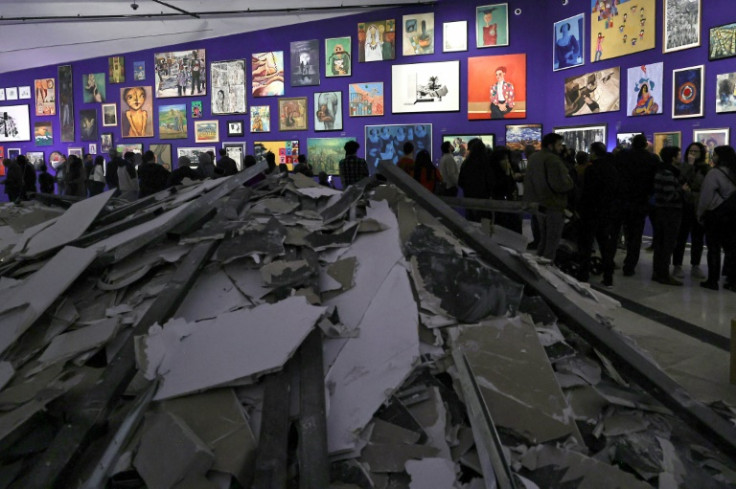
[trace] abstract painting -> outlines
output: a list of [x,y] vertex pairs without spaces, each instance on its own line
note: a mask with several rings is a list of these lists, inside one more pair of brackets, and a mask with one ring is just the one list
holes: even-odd
[[736,56],[736,22],[730,24],[714,27],[710,29],[709,40],[709,61]]
[[434,13],[425,13],[419,14],[404,15],[402,19],[403,33],[403,56],[425,55],[434,54],[435,35],[434,28]]
[[369,82],[367,83],[355,83],[349,84],[349,117],[380,116],[384,115],[384,89],[383,82]]
[[254,142],[254,155],[258,163],[265,160],[265,156],[267,152],[272,152],[275,156],[276,165],[285,164],[289,171],[293,170],[293,166],[297,163],[299,152],[299,140],[285,140],[283,141],[258,141]]
[[358,23],[358,28],[357,32],[358,44],[359,62],[365,62],[389,60],[395,59],[396,31],[396,26],[395,19],[374,21]]
[[656,0],[628,0],[624,1],[598,0],[590,0],[591,4],[590,19],[590,49],[591,63],[626,55],[654,48],[656,43]]
[[154,53],[154,65],[156,73],[155,80],[155,90],[157,98],[167,98],[189,96],[200,95],[207,95],[206,54],[204,49],[194,49],[186,51]]
[[125,82],[125,69],[124,58],[121,56],[108,57],[108,68],[109,84],[119,84]]
[[256,53],[252,54],[251,58],[252,88],[252,95],[256,97],[279,96],[284,94],[284,62],[283,51],[269,51],[271,52]]
[[506,133],[505,142],[507,147],[511,150],[518,150],[522,151],[528,146],[532,146],[537,150],[541,150],[541,144],[543,133],[543,128],[542,124],[522,124],[518,125],[506,125]]
[[213,115],[236,114],[246,113],[246,83],[245,60],[243,59],[228,61],[220,61],[212,62],[210,66],[211,88],[211,111]]
[[508,7],[508,3],[501,3],[476,7],[476,47],[481,48],[486,47],[507,46],[509,42]]
[[35,89],[35,116],[41,116],[56,115],[56,97],[55,93],[56,89],[56,81],[52,78],[48,78],[44,79],[37,79],[34,81]]
[[334,91],[332,92],[318,92],[314,93],[314,131],[335,131],[343,129],[342,108],[342,91]]
[[627,73],[627,116],[639,116],[659,114],[663,113],[663,62],[628,68]]
[[620,107],[620,67],[613,67],[598,71],[566,78],[565,83],[564,104],[566,117],[594,114],[596,113],[618,111]]
[[495,119],[510,119],[525,118],[527,105],[526,91],[526,54],[506,54],[493,56],[472,57],[468,58],[468,118],[472,120]]
[[290,43],[291,73],[290,72],[291,86],[311,86],[320,84],[320,76],[319,41],[318,39],[303,41],[294,41]]
[[716,111],[717,113],[736,112],[736,73],[725,73],[717,75],[717,88]]
[[673,91],[672,118],[682,118],[699,117],[703,115],[703,105],[704,99],[703,95],[705,70],[704,65],[696,66],[673,70]]

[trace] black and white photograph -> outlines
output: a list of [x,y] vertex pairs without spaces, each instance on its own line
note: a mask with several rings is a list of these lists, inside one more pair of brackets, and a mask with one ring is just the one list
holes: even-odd
[[227,156],[234,160],[236,162],[237,170],[242,172],[243,167],[245,152],[245,143],[224,143],[223,147],[226,151]]
[[343,129],[343,124],[342,91],[332,91],[330,92],[318,92],[314,93],[314,106],[315,110],[314,123],[314,131],[339,131]]
[[291,86],[311,86],[320,84],[320,64],[319,53],[320,41],[316,39],[304,41],[295,41],[290,43],[290,56],[291,64],[290,68],[291,78]]
[[577,151],[589,151],[590,145],[594,142],[598,142],[607,143],[607,124],[598,124],[596,125],[568,126],[554,128],[554,132],[563,136],[565,145]]
[[0,142],[27,141],[31,141],[31,131],[29,109],[29,105],[13,105],[11,106],[4,106],[0,107]]
[[28,151],[25,155],[30,163],[33,165],[35,170],[39,171],[42,164],[45,163],[45,155],[43,151]]
[[197,167],[199,163],[199,155],[211,151],[217,155],[217,149],[213,146],[199,146],[197,147],[181,147],[177,148],[177,159],[183,156],[187,156],[191,162],[190,166],[193,168]]
[[460,105],[459,61],[447,61],[445,62],[419,63],[392,66],[392,113],[443,112],[459,111]]
[[663,52],[667,53],[700,46],[701,14],[701,0],[665,0],[663,16],[664,21],[663,36]]
[[634,137],[639,134],[644,134],[640,132],[618,132],[617,135],[617,139],[616,146],[625,149],[631,149],[632,145],[632,141]]
[[233,136],[243,136],[244,132],[244,120],[232,120],[227,122],[227,135],[232,137]]
[[226,61],[216,61],[211,63],[210,68],[212,90],[211,91],[211,111],[213,115],[239,114],[246,113],[246,83],[245,60],[241,59]]

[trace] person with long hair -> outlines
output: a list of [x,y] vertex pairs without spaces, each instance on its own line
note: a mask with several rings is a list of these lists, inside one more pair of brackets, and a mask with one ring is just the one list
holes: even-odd
[[449,141],[444,141],[441,146],[442,155],[439,161],[438,167],[442,180],[442,195],[446,196],[455,197],[457,196],[458,188],[458,176],[459,172],[457,163],[453,155],[453,144]]
[[417,153],[414,166],[413,177],[417,181],[429,191],[433,193],[435,192],[435,188],[443,181],[439,171],[433,164],[428,151],[423,149]]
[[[505,146],[496,146],[490,153],[490,157],[489,161],[493,175],[493,185],[491,198],[495,200],[514,201],[518,199],[518,190],[510,160],[511,154],[510,150]],[[512,213],[496,212],[495,215],[494,223],[521,234],[522,232],[522,221],[521,214]]]
[[[489,156],[486,148],[483,142],[480,138],[473,138],[468,143],[468,149],[466,157],[461,166],[460,170],[458,183],[463,192],[464,198],[486,199],[490,199],[494,184],[493,179],[493,175],[489,161]],[[480,222],[482,218],[491,218],[491,214],[487,211],[482,211],[467,209],[466,214],[467,219],[473,221]]]
[[89,187],[89,192],[90,196],[98,195],[104,191],[105,183],[105,177],[104,173],[105,159],[103,155],[97,155],[94,161],[93,169],[90,173],[88,181]]

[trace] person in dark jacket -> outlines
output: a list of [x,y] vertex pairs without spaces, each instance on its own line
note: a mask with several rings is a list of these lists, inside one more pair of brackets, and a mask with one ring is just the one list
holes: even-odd
[[115,149],[111,149],[109,153],[110,161],[107,163],[105,175],[105,181],[106,181],[108,190],[115,189],[119,188],[119,183],[117,175],[117,169],[120,165],[122,163],[122,159]]
[[65,195],[83,198],[87,196],[87,188],[86,183],[87,179],[86,174],[82,160],[77,155],[70,155],[66,184]]
[[55,185],[55,180],[53,176],[48,173],[46,163],[42,162],[39,169],[38,181],[41,193],[52,194],[54,193]]
[[220,159],[216,163],[216,168],[215,170],[218,175],[226,177],[227,176],[235,175],[238,171],[236,161],[229,157],[225,148],[221,148],[219,151]]
[[36,182],[37,178],[35,170],[33,166],[24,155],[19,155],[16,160],[22,171],[23,177],[23,185],[22,198],[28,200],[31,193],[37,192]]
[[[485,199],[490,199],[494,188],[493,173],[490,163],[490,159],[486,148],[482,140],[478,138],[473,138],[468,143],[466,157],[461,166],[458,179],[458,185],[462,189],[464,198]],[[466,212],[467,220],[479,222],[483,218],[491,218],[491,213],[487,211],[481,211],[469,209]]]
[[138,167],[139,189],[139,198],[153,194],[167,188],[170,172],[156,162],[155,154],[151,150],[144,152],[142,164]]
[[668,146],[659,151],[662,160],[657,167],[654,179],[654,207],[652,223],[654,228],[653,243],[653,269],[652,280],[667,285],[681,285],[683,283],[670,275],[670,264],[677,237],[682,216],[683,191],[688,189],[687,184],[680,184],[680,171],[678,166],[681,152],[680,147]]
[[94,163],[87,181],[89,193],[90,196],[98,195],[104,191],[105,185],[104,169],[105,161],[104,157],[101,154],[95,157]]
[[[495,200],[510,201],[514,201],[518,199],[518,190],[511,162],[511,151],[505,146],[500,145],[495,147],[491,152],[489,161],[493,175],[493,185],[491,198]],[[514,231],[520,234],[522,233],[522,218],[521,214],[499,212],[495,212],[494,224],[501,226]]]
[[5,158],[3,161],[3,165],[5,168],[5,174],[6,176],[4,184],[5,188],[5,193],[7,194],[9,202],[16,202],[20,200],[23,189],[23,175],[22,170],[16,161]]
[[311,178],[314,176],[313,171],[311,165],[307,161],[307,157],[303,154],[298,155],[298,164],[294,168],[294,173],[300,173],[306,176]]
[[177,168],[168,175],[167,187],[171,187],[181,185],[185,177],[191,180],[201,180],[203,175],[190,167],[191,161],[189,157],[185,156],[179,156]]

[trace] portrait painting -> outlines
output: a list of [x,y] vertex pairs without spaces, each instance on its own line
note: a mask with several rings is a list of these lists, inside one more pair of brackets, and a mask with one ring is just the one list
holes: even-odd
[[736,23],[732,23],[725,25],[712,27],[709,32],[709,61],[736,56]]
[[428,55],[434,53],[435,34],[434,29],[434,12],[429,13],[405,15],[402,17],[403,37],[403,51],[403,56]]
[[464,134],[460,135],[456,134],[442,134],[442,142],[450,142],[453,146],[452,155],[461,163],[467,153],[469,142],[474,139],[480,139],[486,148],[493,149],[495,145],[495,135],[490,133],[488,134]]
[[279,131],[302,130],[306,130],[308,126],[307,109],[307,97],[289,97],[278,99],[279,117]]
[[124,58],[121,56],[114,56],[108,58],[108,75],[110,84],[119,84],[125,82],[125,67]]
[[705,70],[704,65],[690,67],[673,70],[673,91],[672,118],[684,118],[699,117],[703,115],[703,107],[704,99],[703,95]]
[[481,48],[503,46],[509,46],[508,3],[501,3],[476,7],[476,25],[475,29],[476,35],[476,47]]
[[222,148],[226,150],[226,155],[235,161],[236,165],[237,171],[242,171],[244,167],[245,143],[224,143]]
[[251,58],[252,64],[252,95],[255,97],[280,96],[284,94],[284,60],[283,51],[269,51],[271,52],[256,53],[252,54]]
[[227,135],[230,137],[243,136],[244,132],[244,120],[231,120],[227,122]]
[[564,143],[567,147],[577,151],[589,151],[590,145],[594,142],[600,142],[607,144],[607,124],[597,124],[595,125],[574,126],[562,127],[558,127],[554,128],[554,132],[563,136]]
[[351,36],[331,38],[325,39],[325,77],[334,77],[351,76],[352,72],[351,53]]
[[155,156],[155,162],[161,165],[165,168],[170,171],[173,169],[172,162],[172,148],[171,144],[149,144],[149,150],[153,152]]
[[349,117],[380,116],[384,115],[384,89],[383,82],[368,82],[366,83],[353,83],[349,84]]
[[159,136],[160,139],[185,139],[188,137],[187,122],[187,107],[185,103],[180,104],[162,105],[158,106]]
[[193,119],[197,119],[202,117],[203,111],[203,104],[201,100],[191,101],[191,116]]
[[467,51],[468,47],[468,30],[467,21],[443,22],[443,52],[458,52]]
[[459,111],[460,105],[460,61],[445,61],[443,62],[419,63],[399,65],[395,63],[392,67],[392,113],[441,112]]
[[36,171],[40,171],[41,165],[45,163],[45,153],[42,151],[29,151],[25,154],[28,160],[33,166]]
[[56,81],[52,78],[47,78],[43,79],[38,79],[34,80],[35,92],[35,116],[47,116],[56,114]]
[[206,95],[207,89],[206,54],[205,49],[194,49],[186,51],[167,52],[154,54],[155,84],[155,93],[157,98],[165,98]]
[[34,122],[34,142],[36,146],[49,146],[53,144],[53,132],[52,123],[48,121]]
[[228,61],[220,61],[212,62],[210,66],[211,88],[211,111],[213,115],[242,114],[247,112],[246,103],[246,83],[245,60],[243,59]]
[[320,64],[319,53],[320,41],[316,39],[303,41],[294,41],[290,43],[291,74],[290,72],[291,86],[311,86],[320,84]]
[[627,70],[627,116],[639,116],[659,114],[663,113],[663,62],[650,64],[633,67]]
[[82,76],[83,94],[83,103],[102,103],[106,101],[106,94],[105,73],[89,73]]
[[270,132],[270,106],[251,106],[250,111],[250,124],[251,132]]
[[716,100],[716,113],[736,112],[736,73],[725,73],[717,75]]
[[120,88],[121,110],[121,138],[150,137],[154,137],[153,118],[152,86],[137,86],[135,87]]
[[98,154],[97,153],[97,144],[95,143],[89,143],[88,148],[88,153],[94,155]]
[[591,63],[635,53],[654,48],[656,43],[656,8],[657,0],[629,0],[621,1],[599,0],[590,0],[591,4],[590,19],[590,49]]
[[31,133],[29,105],[12,105],[10,106],[0,106],[0,142],[31,141]]
[[358,23],[357,37],[358,43],[359,62],[365,62],[389,60],[395,59],[396,39],[396,30],[395,19],[374,21]]
[[584,24],[584,12],[574,16],[554,23],[553,71],[557,71],[583,65],[585,52],[584,41],[585,37]]
[[61,142],[73,142],[75,139],[75,127],[74,106],[72,76],[72,69],[71,65],[60,65],[58,68],[59,102],[59,115],[61,131]]
[[96,109],[84,109],[79,111],[79,118],[81,129],[81,141],[97,141],[98,137],[98,114]]
[[727,128],[709,129],[693,129],[693,141],[698,142],[704,145],[706,149],[706,162],[710,165],[712,165],[713,151],[717,146],[729,145],[730,128],[726,127]]
[[496,119],[510,119],[525,118],[527,106],[526,54],[504,54],[504,55],[473,57],[468,58],[468,119],[473,120]]
[[655,132],[653,136],[653,154],[658,155],[661,149],[667,146],[674,146],[682,148],[682,137],[680,131],[674,131],[670,132]]
[[189,157],[190,161],[190,167],[194,169],[199,165],[199,155],[206,153],[211,151],[212,153],[217,154],[217,150],[215,146],[200,146],[196,147],[177,147],[177,160],[183,156]]
[[114,127],[118,125],[117,110],[117,103],[110,103],[108,104],[102,104],[102,127]]
[[146,78],[145,61],[136,61],[133,63],[134,69],[134,81],[144,81]]
[[102,133],[100,137],[100,148],[102,153],[107,154],[113,149],[114,145],[113,133]]
[[639,134],[644,134],[640,132],[619,132],[616,136],[616,146],[623,149],[631,149],[634,136]]
[[314,93],[314,131],[337,131],[343,129],[342,91],[332,91],[330,92],[318,92]]
[[620,110],[620,67],[614,67],[594,72],[566,78],[564,100],[565,116],[569,117],[616,111]]
[[307,138],[307,157],[310,164],[315,175],[324,172],[328,175],[339,175],[339,161],[345,157],[344,145],[349,141],[354,141],[356,138],[346,137],[338,137],[334,138]]
[[506,125],[505,142],[506,146],[511,150],[515,150],[524,151],[527,146],[532,146],[537,150],[541,150],[541,144],[543,133],[543,128],[542,124],[525,124],[511,125]]
[[198,143],[212,143],[219,142],[219,120],[201,120],[194,122],[195,142]]
[[275,155],[275,159],[276,165],[285,164],[288,170],[292,171],[294,165],[298,162],[299,148],[299,140],[283,140],[281,141],[258,141],[254,142],[254,149],[253,153],[258,163],[265,161],[266,153],[271,152]]
[[696,47],[700,45],[701,9],[701,0],[664,0],[663,23],[663,52],[667,53]]
[[406,142],[413,142],[415,154],[424,149],[432,154],[432,123],[418,123],[416,124],[399,124],[365,125],[365,156],[371,175],[375,174],[377,166],[383,161],[395,165],[403,155],[403,147]]

